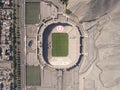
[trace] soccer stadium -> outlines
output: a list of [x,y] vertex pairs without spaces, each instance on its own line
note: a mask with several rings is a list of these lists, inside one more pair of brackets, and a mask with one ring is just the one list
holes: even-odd
[[41,63],[45,62],[44,63],[44,64],[49,66],[53,68],[60,69],[66,68],[64,69],[70,68],[74,66],[79,62],[81,55],[81,47],[80,43],[82,43],[81,36],[81,32],[77,26],[73,24],[66,22],[52,22],[50,23],[51,22],[47,23],[46,24],[41,26],[39,30],[37,38],[38,44],[38,57],[40,61],[42,61]]

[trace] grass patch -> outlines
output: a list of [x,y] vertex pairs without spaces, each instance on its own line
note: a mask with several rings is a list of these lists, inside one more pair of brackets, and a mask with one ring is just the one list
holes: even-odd
[[68,54],[68,34],[66,33],[53,33],[52,36],[52,56],[67,56]]
[[27,83],[26,81],[27,86],[35,86],[40,85],[40,79],[41,81],[40,76],[40,66],[27,66],[27,70],[26,77],[27,81],[26,79]]
[[39,17],[40,13],[40,3],[35,3],[27,2],[26,5],[26,16],[25,17],[26,21],[25,19],[26,24],[34,24],[39,23],[40,19]]

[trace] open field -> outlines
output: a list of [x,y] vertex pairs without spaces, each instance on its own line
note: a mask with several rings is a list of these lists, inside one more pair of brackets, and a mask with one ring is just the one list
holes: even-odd
[[34,24],[39,23],[40,19],[40,15],[39,17],[40,13],[40,3],[32,3],[28,2],[30,3],[26,3],[26,17],[25,15],[26,19],[26,24]]
[[40,79],[41,81],[40,76],[40,67],[38,66],[27,66],[27,74],[26,72],[27,76],[27,85],[30,86],[35,86],[40,85]]
[[68,34],[66,33],[53,33],[52,36],[52,56],[57,56],[55,57],[60,56],[67,56],[68,54]]

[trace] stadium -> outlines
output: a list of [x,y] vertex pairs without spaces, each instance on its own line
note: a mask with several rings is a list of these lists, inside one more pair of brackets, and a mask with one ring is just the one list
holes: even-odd
[[58,21],[56,22],[50,21],[45,24],[46,25],[41,25],[40,29],[39,30],[37,38],[38,44],[37,43],[38,51],[38,58],[42,64],[43,64],[56,69],[67,69],[75,66],[80,60],[82,51],[81,46],[82,41],[81,38],[81,32],[80,30],[75,24],[67,22]]

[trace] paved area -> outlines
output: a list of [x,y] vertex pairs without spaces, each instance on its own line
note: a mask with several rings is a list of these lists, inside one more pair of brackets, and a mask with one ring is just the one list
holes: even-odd
[[39,61],[37,59],[37,42],[36,44],[37,40],[37,36],[36,38],[37,30],[37,26],[35,25],[26,25],[26,50],[27,48],[26,53],[26,62],[28,65],[32,65],[37,66],[39,65]]
[[[48,5],[47,3],[43,2],[40,3],[40,8],[41,16],[40,14],[41,20],[43,19],[50,18],[52,16],[58,17],[55,15],[57,12],[57,8],[53,5]],[[47,11],[47,12],[46,13],[46,11]]]

